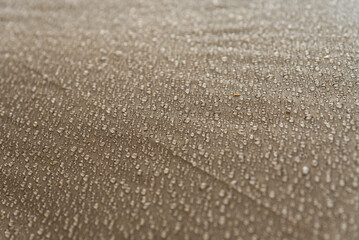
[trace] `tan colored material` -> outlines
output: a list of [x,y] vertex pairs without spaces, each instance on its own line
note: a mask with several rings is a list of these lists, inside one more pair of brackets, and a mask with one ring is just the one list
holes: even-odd
[[274,239],[359,240],[359,93],[358,59],[359,53],[359,1],[281,1],[277,0],[231,1],[144,1],[132,0],[64,1],[0,0],[0,239],[241,239],[245,240]]

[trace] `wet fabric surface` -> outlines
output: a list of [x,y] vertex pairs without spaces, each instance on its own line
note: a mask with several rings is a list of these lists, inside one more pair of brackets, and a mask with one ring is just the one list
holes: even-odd
[[0,1],[0,239],[316,239],[359,239],[359,134],[358,65],[359,1],[353,1],[180,1],[17,1]]

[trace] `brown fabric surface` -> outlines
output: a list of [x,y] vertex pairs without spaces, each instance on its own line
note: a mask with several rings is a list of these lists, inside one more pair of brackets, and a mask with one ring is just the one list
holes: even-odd
[[110,1],[61,1],[7,0],[0,2],[0,239],[291,239],[359,239],[359,132],[358,67],[359,45],[359,1],[262,0],[244,1]]

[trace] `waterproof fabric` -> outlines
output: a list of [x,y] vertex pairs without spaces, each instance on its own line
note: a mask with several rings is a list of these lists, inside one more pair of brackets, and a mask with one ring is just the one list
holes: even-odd
[[290,0],[216,1],[148,1],[130,0],[66,1],[2,0],[0,7],[0,239],[304,239],[359,239],[359,152],[358,107],[359,1]]

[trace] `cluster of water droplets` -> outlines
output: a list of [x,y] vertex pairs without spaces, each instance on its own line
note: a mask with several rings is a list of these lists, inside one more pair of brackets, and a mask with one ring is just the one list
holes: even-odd
[[358,44],[357,17],[347,14],[349,10],[359,13],[357,5],[318,1],[311,4],[296,0],[290,5],[274,1],[231,1],[164,3],[157,1],[90,2],[78,1],[59,2],[21,1],[23,8],[14,3],[6,3],[6,8],[0,11],[0,24],[7,32],[1,29],[0,96],[0,239],[291,239],[359,239],[359,183]]

